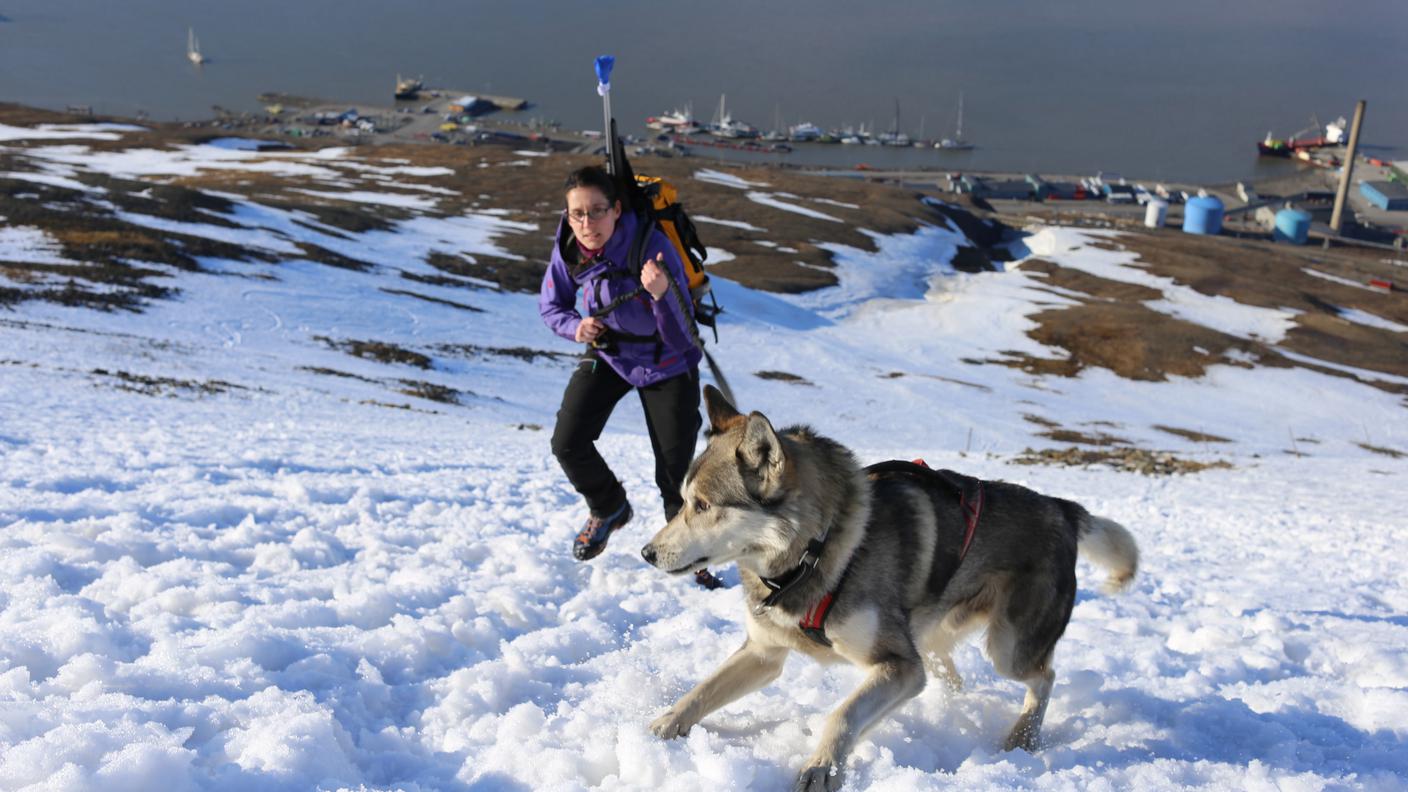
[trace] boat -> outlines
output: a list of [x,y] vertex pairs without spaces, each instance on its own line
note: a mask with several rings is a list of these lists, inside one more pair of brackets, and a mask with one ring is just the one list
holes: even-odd
[[1292,150],[1285,140],[1282,140],[1273,138],[1272,132],[1268,131],[1265,140],[1257,143],[1258,153],[1263,156],[1273,156],[1287,158],[1291,156]]
[[808,122],[804,122],[793,126],[788,129],[788,139],[794,142],[815,142],[820,140],[825,134],[823,130],[814,124]]
[[664,131],[673,131],[687,134],[696,131],[700,128],[693,115],[692,104],[687,103],[683,110],[676,109],[664,114],[647,118],[647,127]]
[[187,57],[190,62],[195,65],[201,65],[205,63],[206,59],[200,51],[198,39],[194,33],[193,28],[188,28],[188,40]]
[[899,101],[896,97],[894,124],[890,130],[875,137],[878,142],[884,145],[896,147],[911,147],[912,139],[906,134],[900,131],[900,112]]
[[[774,122],[772,128],[761,136],[761,140],[772,143],[784,143],[789,140],[789,136],[782,123],[781,119],[780,106],[775,106]],[[786,150],[791,151],[790,146]]]
[[1286,139],[1275,139],[1269,130],[1264,140],[1257,144],[1259,154],[1265,156],[1308,159],[1299,155],[1303,152],[1321,148],[1344,145],[1346,122],[1343,117],[1325,126],[1323,134],[1307,135],[1322,130],[1318,120],[1312,116],[1312,122],[1310,126],[1296,132]]
[[726,108],[725,95],[721,95],[721,99],[718,113],[715,120],[707,130],[711,134],[717,137],[729,139],[750,139],[760,137],[757,128],[747,123],[733,120]]
[[398,100],[413,100],[417,98],[421,89],[423,88],[423,77],[403,79],[398,73],[395,87],[394,98]]
[[958,107],[956,130],[953,138],[944,138],[934,145],[935,148],[950,150],[970,150],[974,148],[974,144],[965,140],[962,135],[963,119],[963,93],[960,92]]

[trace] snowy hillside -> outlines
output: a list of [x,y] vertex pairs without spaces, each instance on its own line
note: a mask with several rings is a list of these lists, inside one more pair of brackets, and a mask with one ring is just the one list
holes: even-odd
[[[858,672],[792,657],[778,682],[714,714],[681,741],[659,742],[645,725],[743,642],[737,570],[720,571],[732,587],[711,593],[647,567],[638,550],[661,524],[648,437],[635,400],[623,400],[600,446],[631,492],[637,516],[592,563],[573,562],[569,545],[586,513],[547,448],[555,411],[577,350],[541,326],[534,294],[448,271],[445,259],[532,263],[512,250],[547,243],[552,227],[518,219],[490,194],[453,196],[431,180],[448,167],[378,160],[354,149],[262,152],[231,142],[124,148],[124,126],[0,126],[7,208],[0,211],[0,316],[0,790],[787,790],[829,711],[858,683]],[[1408,588],[1399,546],[1408,537],[1407,376],[1310,358],[1281,344],[1301,310],[1214,297],[1143,268],[1113,233],[1034,227],[1001,273],[964,274],[948,265],[963,235],[937,223],[910,234],[865,231],[872,250],[825,241],[839,286],[787,296],[714,278],[725,313],[713,351],[741,404],[783,425],[806,423],[853,448],[863,462],[924,457],[929,463],[1070,498],[1129,527],[1142,546],[1142,572],[1125,595],[1104,597],[1089,566],[1057,662],[1043,751],[1000,752],[1023,689],[995,675],[974,644],[955,655],[965,690],[931,685],[861,742],[848,769],[848,789],[1392,789],[1408,787]],[[1212,360],[1202,376],[1130,379],[1096,366],[1067,378],[1019,364],[1068,354],[1034,339],[1035,315],[1087,300],[1021,261],[1033,261],[1154,291],[1144,308],[1292,360],[1275,368],[1234,350]],[[1023,464],[1074,442],[1163,454],[1202,471],[1153,477],[1114,469]],[[740,192],[752,204],[832,225],[858,206],[795,195],[701,165],[698,183]],[[391,218],[366,228],[272,201],[274,189]],[[103,234],[123,266],[74,259],[81,234]],[[1342,317],[1400,340],[1408,326],[1355,307]],[[730,224],[769,239],[754,216],[701,219],[701,235]],[[81,211],[108,225],[64,225]],[[742,252],[716,246],[711,261]]]

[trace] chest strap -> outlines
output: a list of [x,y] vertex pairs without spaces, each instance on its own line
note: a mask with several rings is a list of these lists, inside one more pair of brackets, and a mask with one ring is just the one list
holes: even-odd
[[807,637],[820,644],[829,647],[833,644],[825,635],[825,622],[834,597],[834,592],[829,592],[809,610],[799,622],[799,626]]

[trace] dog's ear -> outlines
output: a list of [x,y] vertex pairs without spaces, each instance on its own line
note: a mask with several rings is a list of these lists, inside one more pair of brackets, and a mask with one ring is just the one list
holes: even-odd
[[743,439],[737,451],[741,465],[750,475],[746,477],[749,492],[761,501],[772,500],[782,483],[786,461],[785,453],[781,442],[768,419],[761,413],[756,411],[747,416]]
[[740,413],[714,385],[706,385],[704,389],[704,398],[706,405],[706,409],[710,422],[710,434],[721,433],[736,424],[741,417]]

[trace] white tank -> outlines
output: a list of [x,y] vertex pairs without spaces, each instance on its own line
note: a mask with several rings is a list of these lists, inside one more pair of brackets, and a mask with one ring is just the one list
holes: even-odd
[[1167,201],[1157,198],[1151,198],[1146,205],[1146,212],[1144,222],[1145,226],[1151,228],[1162,228],[1165,224],[1169,205]]

